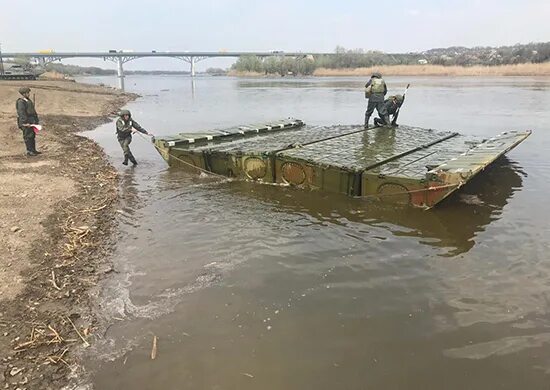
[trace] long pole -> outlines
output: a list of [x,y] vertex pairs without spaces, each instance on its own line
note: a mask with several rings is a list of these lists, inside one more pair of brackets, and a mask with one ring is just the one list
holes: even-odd
[[[403,94],[403,99],[404,99],[407,92],[410,86],[410,82],[409,85],[408,83]],[[400,105],[397,109],[395,114],[394,115],[394,119],[397,116],[400,110],[401,106]]]

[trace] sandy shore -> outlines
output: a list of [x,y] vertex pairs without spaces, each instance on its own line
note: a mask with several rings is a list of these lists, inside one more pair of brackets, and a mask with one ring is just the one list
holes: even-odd
[[26,158],[21,132],[16,126],[15,102],[21,82],[0,82],[0,89],[0,213],[0,326],[0,383],[7,383],[6,388],[59,389],[68,383],[68,376],[78,375],[80,368],[77,351],[93,341],[95,321],[90,309],[91,302],[90,289],[95,286],[100,277],[112,270],[104,255],[108,249],[114,226],[113,214],[116,207],[118,180],[117,171],[110,166],[101,148],[89,139],[76,135],[80,131],[90,130],[109,120],[109,115],[135,97],[106,88],[61,81],[27,82],[36,98],[37,110],[45,129],[37,138],[37,149],[44,153],[38,157]]

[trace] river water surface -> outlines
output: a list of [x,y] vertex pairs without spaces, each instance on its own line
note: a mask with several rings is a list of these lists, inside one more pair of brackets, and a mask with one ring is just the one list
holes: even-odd
[[[408,81],[412,84],[400,117],[400,123],[487,137],[510,129],[533,129],[531,138],[435,210],[400,209],[331,194],[197,176],[169,168],[150,144],[136,136],[131,146],[141,165],[135,168],[123,167],[112,123],[88,134],[104,147],[120,171],[122,203],[118,217],[121,233],[112,258],[117,272],[103,284],[98,310],[111,325],[105,336],[94,345],[88,365],[97,389],[547,389],[550,382],[550,161],[550,78],[414,78],[387,78],[391,93],[401,92]],[[126,78],[127,89],[143,96],[128,106],[135,120],[157,135],[224,127],[292,116],[314,125],[361,124],[365,107],[362,88],[365,80],[358,78],[286,79],[242,79],[213,77],[135,76]],[[158,337],[157,359],[150,358],[153,335]],[[92,78],[84,81],[114,83],[114,79]]]

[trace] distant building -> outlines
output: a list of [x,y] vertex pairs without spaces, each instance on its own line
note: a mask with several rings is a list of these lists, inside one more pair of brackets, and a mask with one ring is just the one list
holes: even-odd
[[428,64],[428,60],[424,59],[419,59],[418,62],[419,64],[424,65]]

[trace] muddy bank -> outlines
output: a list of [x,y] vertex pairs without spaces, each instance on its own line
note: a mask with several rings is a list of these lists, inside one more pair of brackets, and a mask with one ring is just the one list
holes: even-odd
[[90,290],[102,276],[112,271],[104,256],[110,245],[114,226],[114,215],[117,199],[118,175],[98,145],[76,133],[92,129],[109,120],[109,116],[135,97],[110,89],[74,83],[37,81],[28,83],[36,100],[37,110],[45,129],[37,138],[37,148],[44,154],[30,158],[26,157],[21,132],[16,126],[15,105],[20,83],[4,82],[0,84],[0,135],[3,141],[0,150],[0,250],[3,254],[0,258],[0,382],[5,388],[60,389],[81,372],[77,351],[93,342],[95,321],[89,308],[93,299]]

